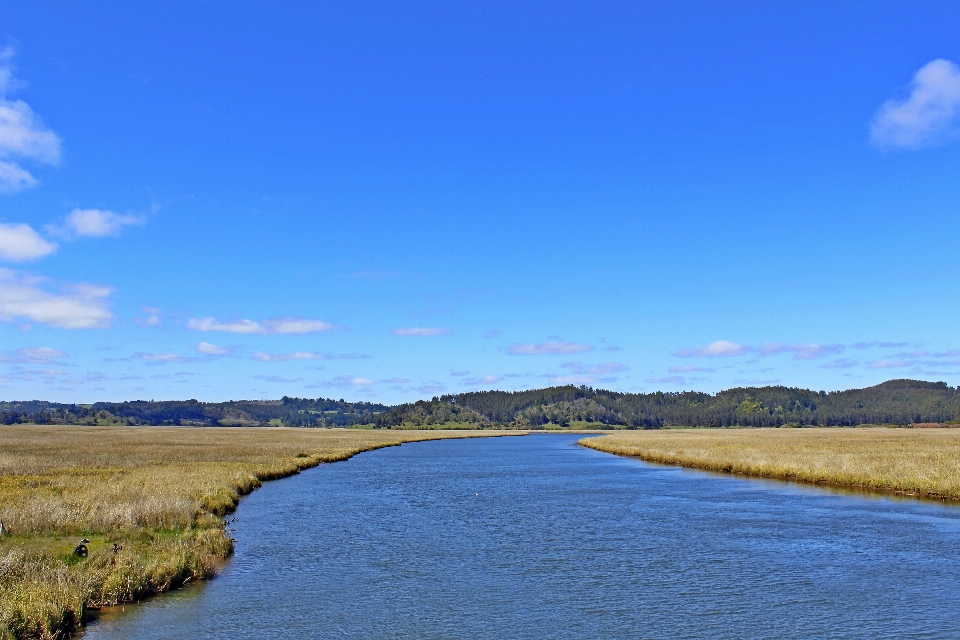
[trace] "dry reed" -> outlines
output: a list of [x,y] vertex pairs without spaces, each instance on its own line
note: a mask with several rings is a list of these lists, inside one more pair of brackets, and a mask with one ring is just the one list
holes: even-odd
[[745,429],[632,431],[581,440],[580,444],[601,451],[640,458],[649,461],[724,472],[854,488],[949,500],[960,500],[960,430],[864,428],[806,428],[802,429]]
[[[235,507],[241,496],[257,488],[263,481],[288,476],[322,463],[344,460],[359,452],[420,440],[498,435],[498,432],[390,431],[360,431],[339,429],[103,427],[15,425],[0,427],[0,521],[12,534],[0,535],[0,638],[64,638],[84,620],[87,608],[137,600],[192,580],[212,576],[218,563],[233,551],[222,517]],[[89,558],[81,559],[70,555],[80,536],[91,538]],[[124,546],[121,552],[113,553],[113,541]]]

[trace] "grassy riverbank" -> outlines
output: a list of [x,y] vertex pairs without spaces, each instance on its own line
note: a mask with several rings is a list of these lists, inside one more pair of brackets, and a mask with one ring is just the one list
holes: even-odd
[[[494,431],[362,431],[342,429],[103,427],[14,425],[0,427],[0,520],[10,533],[0,536],[0,638],[62,638],[82,622],[89,608],[132,601],[211,575],[233,549],[223,516],[231,512],[243,495],[259,487],[263,481],[288,476],[322,463],[344,460],[360,452],[419,440],[497,435]],[[87,559],[73,557],[72,550],[81,537],[89,538]],[[115,553],[114,542],[124,547]]]
[[799,429],[744,429],[633,431],[580,440],[581,445],[605,452],[636,457],[649,461],[716,471],[870,490],[895,492],[908,495],[960,501],[960,429],[820,428]]

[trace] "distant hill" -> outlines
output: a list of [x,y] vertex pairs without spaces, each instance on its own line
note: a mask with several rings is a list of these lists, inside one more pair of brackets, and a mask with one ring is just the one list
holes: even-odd
[[341,400],[285,398],[274,401],[239,401],[204,403],[197,401],[139,401],[85,405],[60,404],[40,401],[0,402],[1,423],[255,426],[270,424],[307,427],[369,425],[382,428],[431,426],[452,422],[475,424],[480,427],[538,428],[548,424],[567,426],[574,422],[587,422],[627,428],[653,429],[671,426],[725,427],[730,426],[774,427],[787,425],[850,426],[865,424],[899,424],[960,422],[960,390],[941,382],[894,380],[869,388],[827,393],[779,386],[736,388],[713,394],[690,392],[634,394],[571,386],[514,392],[485,391],[435,397],[431,400],[392,406],[366,402],[352,403]]

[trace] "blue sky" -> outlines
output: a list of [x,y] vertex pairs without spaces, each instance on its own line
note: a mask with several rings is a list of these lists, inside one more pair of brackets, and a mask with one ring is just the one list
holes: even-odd
[[860,387],[903,376],[960,385],[960,38],[960,5],[954,2],[363,3],[52,3],[2,2],[0,10],[0,398],[68,401],[325,397],[396,402],[475,389],[520,389],[570,383],[627,391],[718,390],[735,386],[777,384],[827,390]]

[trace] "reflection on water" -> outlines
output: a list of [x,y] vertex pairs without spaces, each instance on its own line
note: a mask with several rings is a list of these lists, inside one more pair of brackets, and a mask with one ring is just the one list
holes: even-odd
[[219,579],[127,608],[123,615],[104,617],[83,634],[84,640],[127,638],[252,638],[275,637],[471,638],[960,637],[960,507],[839,494],[802,486],[724,476],[650,464],[576,447],[577,435],[537,435],[528,437],[426,442],[375,451],[266,485],[241,502],[236,525],[237,553]]

